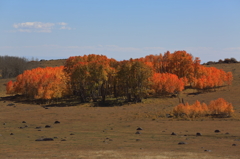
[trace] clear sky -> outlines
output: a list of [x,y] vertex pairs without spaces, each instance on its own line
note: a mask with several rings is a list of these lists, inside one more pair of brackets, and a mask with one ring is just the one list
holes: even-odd
[[44,59],[60,59],[78,55],[91,54],[102,54],[117,60],[142,57],[151,54],[165,53],[167,51],[173,52],[177,50],[185,50],[190,53],[195,57],[199,57],[204,62],[233,57],[240,61],[240,0],[0,0],[0,55],[18,56],[22,57]]

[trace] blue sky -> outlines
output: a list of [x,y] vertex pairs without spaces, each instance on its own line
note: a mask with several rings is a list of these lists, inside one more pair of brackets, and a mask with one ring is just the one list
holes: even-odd
[[173,52],[177,50],[185,50],[190,53],[195,57],[199,57],[204,62],[233,57],[240,61],[240,0],[0,0],[0,55],[18,56],[22,57],[44,59],[60,59],[78,55],[91,54],[102,54],[117,60],[142,57],[151,54],[165,53],[167,51]]

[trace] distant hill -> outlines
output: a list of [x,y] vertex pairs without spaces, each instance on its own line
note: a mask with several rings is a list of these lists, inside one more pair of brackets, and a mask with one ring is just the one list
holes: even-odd
[[33,61],[29,61],[28,64],[27,68],[30,70],[34,68],[41,67],[45,68],[46,67],[54,67],[61,66],[65,64],[66,59],[58,59],[56,60],[47,60]]

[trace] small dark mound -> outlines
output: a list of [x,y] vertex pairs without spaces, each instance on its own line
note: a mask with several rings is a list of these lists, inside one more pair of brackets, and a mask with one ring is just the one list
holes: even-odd
[[41,138],[39,139],[34,140],[36,141],[54,141],[54,139],[52,138]]
[[16,104],[11,103],[6,106],[14,106]]
[[140,134],[142,133],[138,131],[134,134]]
[[232,144],[232,146],[237,146],[237,144]]
[[55,121],[54,124],[60,124],[60,122],[59,121]]
[[172,132],[171,135],[178,135],[176,133]]
[[202,134],[200,133],[196,133],[196,136],[202,136]]
[[41,129],[43,127],[38,126],[40,127],[36,127],[36,129]]
[[140,127],[135,130],[144,130]]
[[211,152],[211,150],[204,150],[204,152]]
[[187,144],[186,142],[179,142],[178,145],[182,145]]
[[218,133],[220,132],[220,130],[216,130],[213,132]]
[[51,128],[51,126],[50,125],[46,125],[45,128]]
[[22,123],[26,123],[26,121],[22,121]]
[[72,135],[76,135],[73,133],[69,134]]
[[10,135],[15,135],[12,133],[10,133]]
[[62,139],[61,141],[66,141],[66,139]]

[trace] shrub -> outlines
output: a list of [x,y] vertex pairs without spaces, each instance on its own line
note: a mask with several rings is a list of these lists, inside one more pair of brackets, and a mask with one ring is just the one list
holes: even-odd
[[208,114],[208,108],[206,104],[204,103],[202,104],[198,101],[197,101],[192,105],[187,104],[189,103],[183,104],[182,103],[177,106],[173,109],[173,114],[177,117],[181,117],[185,116],[190,118],[194,118],[204,116],[207,114]]
[[222,98],[220,98],[218,99],[213,101],[212,100],[208,106],[209,111],[211,115],[222,116],[229,116],[234,112],[232,104],[227,102],[227,101]]
[[210,115],[214,117],[225,117],[232,116],[230,115],[234,112],[233,107],[231,103],[229,103],[222,98],[219,98],[219,99],[211,101],[209,105],[207,105],[204,103],[201,104],[199,101],[196,101],[193,105],[189,105],[187,102],[185,105],[181,103],[175,107],[174,106],[173,112],[174,116],[178,117],[182,117],[185,116],[189,118],[193,118],[206,116]]

